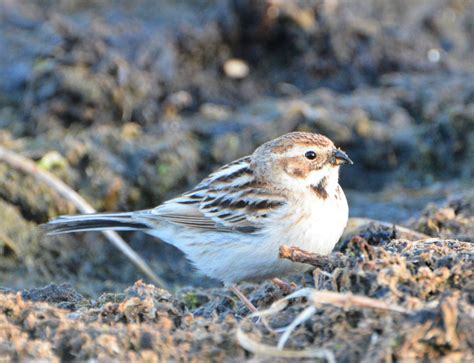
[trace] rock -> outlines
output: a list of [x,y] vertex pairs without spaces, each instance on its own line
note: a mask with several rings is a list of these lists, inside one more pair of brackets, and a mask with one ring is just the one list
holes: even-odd
[[249,73],[249,67],[246,62],[240,59],[229,59],[224,63],[223,68],[223,69],[225,73],[229,78],[238,79],[242,79],[246,77]]

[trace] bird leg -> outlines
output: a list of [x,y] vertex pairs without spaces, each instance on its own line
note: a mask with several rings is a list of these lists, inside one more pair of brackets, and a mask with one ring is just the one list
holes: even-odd
[[236,285],[232,285],[234,286],[230,286],[230,288],[232,291],[244,304],[252,313],[258,312],[258,310],[246,296],[240,291]]

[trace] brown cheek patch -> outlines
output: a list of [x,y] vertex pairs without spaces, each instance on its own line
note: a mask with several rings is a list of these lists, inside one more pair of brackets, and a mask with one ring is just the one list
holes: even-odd
[[294,158],[289,158],[281,161],[281,165],[284,171],[288,174],[296,178],[305,178],[308,174],[310,170],[308,166],[303,163],[299,160],[299,157],[292,157]]
[[305,177],[306,173],[301,169],[296,168],[291,171],[291,175],[295,176],[293,177],[301,178]]

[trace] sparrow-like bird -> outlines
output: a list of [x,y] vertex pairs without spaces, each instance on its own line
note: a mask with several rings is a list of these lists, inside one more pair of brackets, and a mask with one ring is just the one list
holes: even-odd
[[220,280],[237,294],[251,310],[255,309],[236,287],[236,283],[245,280],[259,280],[304,271],[309,266],[278,258],[280,245],[296,246],[307,251],[323,255],[330,253],[342,234],[348,219],[348,206],[346,198],[338,181],[340,165],[353,163],[348,156],[323,135],[304,132],[292,132],[268,142],[256,149],[253,154],[227,164],[208,176],[193,189],[152,209],[131,212],[62,216],[49,222],[47,226],[49,234],[89,231],[111,230],[122,231],[142,231],[173,245],[182,250],[199,271],[210,277]]

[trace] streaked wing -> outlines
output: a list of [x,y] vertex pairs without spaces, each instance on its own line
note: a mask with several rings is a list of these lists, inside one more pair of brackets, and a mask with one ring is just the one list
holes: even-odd
[[262,184],[256,181],[250,166],[250,157],[245,157],[224,166],[205,179],[192,190],[159,206],[151,211],[152,215],[158,216],[170,222],[196,228],[208,230],[249,233],[255,232],[263,227],[270,216],[286,204],[283,196],[273,193]]

